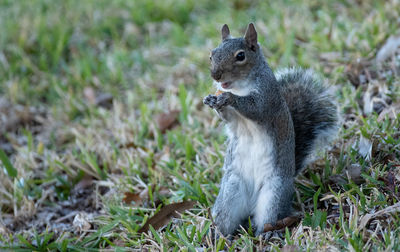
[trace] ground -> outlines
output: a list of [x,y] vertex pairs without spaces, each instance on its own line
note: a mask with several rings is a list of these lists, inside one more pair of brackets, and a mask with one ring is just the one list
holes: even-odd
[[[19,1],[5,0],[0,3],[0,222],[0,248],[24,251],[139,250],[281,250],[288,251],[307,250],[400,251],[400,185],[400,104],[399,1],[362,1],[354,0],[328,1],[298,0],[276,1],[147,0],[139,1],[104,0],[94,1],[61,1],[45,0]],[[215,92],[209,72],[209,51],[220,43],[220,29],[224,23],[229,24],[233,36],[241,36],[250,21],[255,22],[260,43],[271,66],[275,69],[290,66],[312,68],[326,80],[338,102],[341,128],[336,139],[327,151],[321,151],[314,162],[297,178],[295,208],[302,214],[301,221],[262,237],[254,237],[250,230],[243,230],[232,239],[214,238],[209,213],[218,191],[225,148],[222,123],[213,112],[202,104],[202,97]],[[152,225],[144,225],[157,211],[165,215],[151,221]]]

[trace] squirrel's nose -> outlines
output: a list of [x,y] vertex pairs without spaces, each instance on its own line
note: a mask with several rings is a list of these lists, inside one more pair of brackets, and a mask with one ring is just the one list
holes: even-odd
[[211,73],[212,78],[216,80],[217,81],[221,79],[222,75],[222,71],[218,70],[212,70]]

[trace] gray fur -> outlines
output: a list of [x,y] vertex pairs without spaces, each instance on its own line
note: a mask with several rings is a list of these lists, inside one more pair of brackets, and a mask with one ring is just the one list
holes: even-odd
[[[220,117],[227,123],[228,147],[223,168],[225,172],[221,184],[220,191],[212,211],[213,217],[218,228],[225,236],[231,234],[250,217],[257,235],[263,231],[264,224],[269,223],[275,224],[277,220],[290,216],[295,176],[306,164],[306,160],[320,135],[336,123],[332,103],[327,101],[327,97],[324,93],[324,88],[317,83],[302,70],[281,74],[277,80],[267,63],[257,42],[257,34],[253,24],[250,24],[244,38],[230,38],[228,26],[222,29],[223,42],[212,51],[211,62],[211,75],[217,82],[218,88],[225,91],[220,96],[209,95],[204,99],[204,103],[217,111]],[[313,133],[311,139],[297,134],[311,133],[297,124],[303,123],[302,119],[310,120],[305,123]],[[298,147],[303,145],[312,146],[302,153],[301,160],[297,160]],[[243,50],[246,56],[245,60],[239,62],[235,56],[239,50]],[[327,114],[323,117],[313,110],[321,110]],[[309,142],[296,142],[295,138]],[[223,87],[223,83],[229,83],[228,87]]]
[[323,147],[332,140],[338,130],[337,120],[338,121],[337,107],[334,99],[328,92],[322,81],[315,73],[310,70],[304,70],[300,68],[290,68],[277,71],[276,76],[290,111],[295,128],[296,136],[296,174],[300,173],[309,162],[314,151],[319,147]]

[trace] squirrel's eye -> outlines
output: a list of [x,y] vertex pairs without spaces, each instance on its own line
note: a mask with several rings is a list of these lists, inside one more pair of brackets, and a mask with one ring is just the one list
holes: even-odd
[[242,50],[242,52],[239,52],[236,56],[236,60],[239,61],[243,61],[245,58],[245,54]]

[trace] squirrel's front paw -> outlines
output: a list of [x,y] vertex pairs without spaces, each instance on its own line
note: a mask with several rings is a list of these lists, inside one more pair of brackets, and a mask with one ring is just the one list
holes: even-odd
[[215,106],[216,109],[220,109],[221,108],[232,104],[232,97],[231,93],[227,92],[225,92],[218,96],[217,95],[217,100]]
[[211,108],[219,110],[220,109],[225,106],[230,105],[232,102],[232,97],[230,93],[226,92],[218,96],[212,95],[211,94],[204,98],[203,103],[206,105],[210,106]]
[[206,105],[210,106],[211,108],[215,108],[215,107],[217,100],[217,96],[213,95],[209,94],[211,95],[206,96],[203,100],[203,103]]

